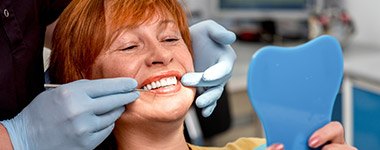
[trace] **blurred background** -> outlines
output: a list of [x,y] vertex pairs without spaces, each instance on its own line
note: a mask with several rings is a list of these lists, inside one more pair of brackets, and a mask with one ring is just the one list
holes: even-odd
[[207,19],[212,19],[235,32],[238,38],[237,42],[232,45],[238,55],[232,78],[228,83],[224,94],[220,100],[214,114],[208,118],[199,117],[199,110],[193,109],[192,119],[199,120],[199,124],[185,123],[189,131],[188,138],[194,143],[203,145],[222,146],[241,137],[265,137],[262,127],[249,101],[246,91],[246,77],[249,63],[253,54],[260,48],[267,45],[292,46],[300,44],[323,34],[328,34],[337,38],[342,45],[344,57],[344,79],[334,107],[333,119],[342,122],[346,131],[346,140],[361,150],[371,150],[380,148],[380,39],[380,28],[380,8],[380,0],[362,0],[358,1],[340,0],[184,0],[191,24]]

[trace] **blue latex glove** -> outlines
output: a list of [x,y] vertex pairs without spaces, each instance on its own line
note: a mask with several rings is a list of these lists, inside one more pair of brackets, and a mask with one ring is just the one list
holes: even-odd
[[222,94],[225,85],[231,76],[232,71],[234,63],[236,58],[236,54],[230,45],[235,41],[236,37],[234,33],[227,30],[223,27],[215,22],[210,20],[207,20],[196,24],[190,27],[190,31],[192,40],[192,44],[194,52],[194,57],[195,73],[188,73],[183,76],[181,80],[182,84],[186,86],[206,87],[200,92],[204,92],[196,99],[196,104],[199,108],[203,108],[202,113],[204,117],[210,116],[212,112],[216,106],[218,100]]
[[14,150],[49,150],[53,149],[58,150],[94,149],[98,145],[111,133],[114,127],[114,123],[121,115],[125,111],[124,105],[129,104],[139,97],[139,93],[133,90],[138,86],[136,80],[125,78],[115,78],[117,79],[81,80],[63,85],[55,89],[45,91],[39,95],[26,107],[17,116],[12,119],[1,122],[7,130],[11,139]]

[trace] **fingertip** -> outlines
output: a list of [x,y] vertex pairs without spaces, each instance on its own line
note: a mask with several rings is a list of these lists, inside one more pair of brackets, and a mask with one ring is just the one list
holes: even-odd
[[126,83],[125,84],[127,87],[132,88],[136,88],[138,84],[138,83],[135,79],[131,78],[123,78],[123,81],[124,79]]
[[120,105],[117,106],[122,106],[124,109],[125,105],[127,105],[137,100],[140,96],[140,92],[138,91],[132,91],[134,92],[125,93],[122,95],[124,96],[119,99],[118,100],[118,101]]
[[224,75],[225,77],[227,73],[222,71],[209,71],[206,73],[205,71],[204,77],[203,75],[202,80],[207,82],[212,81],[218,80],[224,77]]
[[231,73],[232,70],[231,67],[226,67],[229,65],[226,62],[222,61],[208,68],[204,73],[202,79],[205,81],[211,81],[223,78],[224,77]]
[[117,112],[121,114],[119,116],[125,111],[125,107],[123,106],[118,108],[117,107]]
[[92,139],[89,139],[93,142],[95,142],[94,146],[95,147],[90,149],[93,149],[107,138],[112,132],[115,126],[115,123],[112,123],[112,124],[105,128],[94,133],[94,137],[93,135]]
[[212,102],[217,101],[215,100],[219,99],[212,95],[210,97],[209,94],[207,96],[204,92],[203,94],[197,97],[195,103],[198,108],[202,108],[207,107],[207,106],[212,104]]
[[109,127],[111,130],[112,133],[113,128],[114,130],[115,124],[116,123],[112,123]]
[[196,30],[201,28],[206,29],[211,39],[212,39],[218,43],[223,45],[227,45],[231,44],[236,41],[236,36],[233,32],[228,30],[224,27],[216,22],[212,20],[206,20],[204,21],[203,21],[194,25],[195,26],[190,27],[191,30],[194,29]]
[[195,102],[197,107],[202,108],[213,105],[216,105],[217,100],[218,101],[222,94],[224,89],[224,84],[208,89],[203,93],[199,96],[197,98]]
[[126,77],[120,77],[116,78],[109,79],[109,80],[113,80],[113,87],[116,84],[123,88],[125,91],[126,92],[134,90],[138,85],[137,81],[135,79]]
[[111,118],[118,118],[124,113],[125,109],[125,107],[123,106],[118,108],[110,115],[114,115],[115,116]]
[[276,144],[273,144],[266,149],[268,150],[284,150],[284,145],[279,143],[274,143]]
[[229,45],[236,41],[236,36],[233,32],[228,30],[224,27],[216,22],[211,20],[207,20],[209,21],[206,21],[208,27],[207,29],[209,30],[209,34],[212,39],[220,44],[225,45]]
[[202,108],[206,106],[205,104],[205,100],[200,97],[196,98],[196,99],[195,103],[198,108]]
[[209,117],[212,113],[216,106],[216,101],[215,103],[210,105],[211,106],[208,106],[202,110],[202,116],[205,117]]
[[217,30],[219,31],[214,30],[214,32],[211,32],[210,37],[211,35],[212,39],[216,41],[220,44],[225,45],[229,45],[236,41],[236,36],[233,32],[226,30]]
[[192,86],[196,85],[201,82],[203,75],[203,73],[188,73],[184,74],[181,78],[181,83],[185,86]]
[[211,112],[204,110],[202,112],[202,116],[206,118],[210,116],[211,114]]
[[138,98],[140,95],[140,91],[134,91],[136,92],[132,92],[134,93],[136,98]]
[[274,146],[275,150],[283,150],[284,149],[284,145],[282,144],[277,144]]
[[140,92],[139,91],[135,91],[128,94],[130,94],[129,100],[127,104],[128,104],[136,100],[140,97]]
[[309,146],[313,148],[316,148],[321,145],[318,143],[320,142],[320,138],[317,136],[313,136],[309,139],[308,144]]

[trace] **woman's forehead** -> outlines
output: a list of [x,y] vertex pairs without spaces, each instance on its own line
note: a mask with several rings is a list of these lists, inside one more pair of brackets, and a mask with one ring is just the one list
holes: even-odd
[[143,24],[151,24],[170,21],[174,23],[176,25],[178,21],[174,19],[173,15],[167,10],[163,8],[153,7],[155,8],[148,7],[152,9],[142,10],[138,10],[142,12],[133,12],[133,9],[129,11],[128,10],[120,9],[113,9],[113,7],[112,6],[108,7],[106,6],[105,14],[106,18],[106,23],[109,28],[108,28],[111,33],[116,30],[118,30],[126,28],[132,28],[137,27]]
[[109,33],[114,34],[119,32],[123,32],[128,30],[132,30],[142,26],[156,26],[158,30],[160,27],[161,29],[169,27],[172,28],[178,28],[178,24],[177,23],[172,17],[159,15],[156,15],[146,20],[140,20],[137,22],[130,22],[127,20],[125,20],[124,24],[121,24],[117,26],[113,25],[109,26],[107,24],[108,32]]
[[104,0],[104,7],[106,31],[106,41],[105,47],[108,47],[120,34],[126,30],[135,28],[140,26],[146,23],[153,23],[160,22],[165,20],[169,20],[173,21],[170,26],[177,27],[181,33],[182,36],[183,32],[183,14],[177,11],[182,7],[173,3],[167,3],[167,1],[155,0]]

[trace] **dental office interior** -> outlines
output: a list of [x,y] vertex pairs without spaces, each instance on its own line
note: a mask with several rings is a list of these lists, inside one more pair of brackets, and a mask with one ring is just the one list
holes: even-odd
[[[346,141],[361,150],[371,150],[380,148],[380,43],[378,38],[380,34],[380,8],[380,1],[374,0],[282,0],[185,0],[185,6],[189,13],[189,19],[191,24],[207,19],[212,19],[234,32],[237,36],[237,40],[232,46],[236,52],[237,56],[231,80],[227,83],[224,94],[219,101],[216,110],[210,118],[194,117],[199,122],[194,125],[187,123],[190,139],[195,143],[203,145],[222,146],[241,137],[266,137],[263,128],[250,102],[246,92],[247,84],[247,72],[252,55],[262,47],[269,45],[288,47],[299,45],[317,37],[326,34],[333,36],[338,40],[342,48],[344,61],[344,75],[340,89],[335,101],[332,115],[332,119],[341,122],[345,129]],[[196,115],[197,110],[193,110]]]

